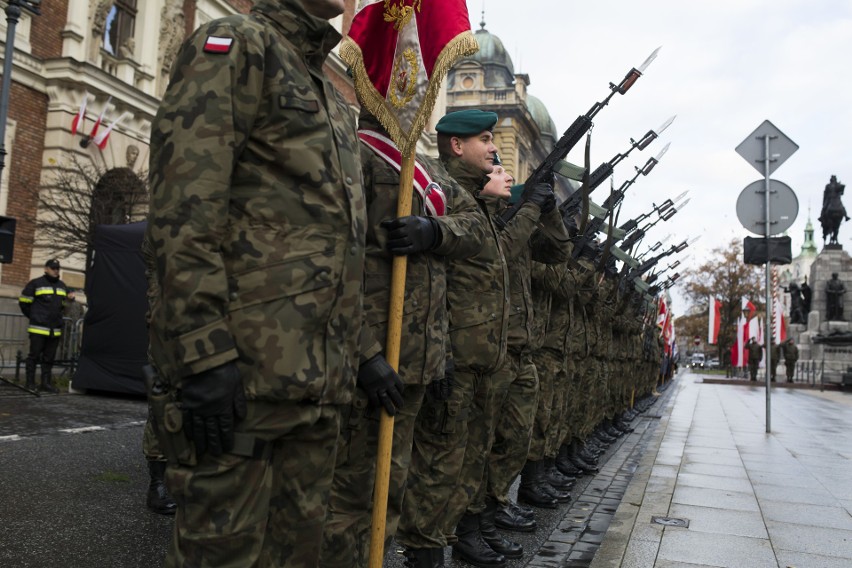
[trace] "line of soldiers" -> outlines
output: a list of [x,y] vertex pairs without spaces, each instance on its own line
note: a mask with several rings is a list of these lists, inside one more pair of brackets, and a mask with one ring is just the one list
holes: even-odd
[[[792,384],[794,377],[799,356],[799,350],[793,337],[785,339],[781,344],[772,342],[771,347],[771,358],[770,381],[775,383],[777,374],[777,367],[783,355],[785,362],[786,381]],[[749,376],[751,381],[756,381],[760,364],[763,360],[764,349],[764,345],[757,342],[755,338],[751,337],[744,346],[747,351],[747,359],[749,371]]]
[[[176,504],[175,531],[166,566],[218,566],[367,567],[380,412],[395,416],[384,550],[394,538],[404,547],[408,567],[442,567],[445,547],[474,566],[501,566],[524,551],[497,529],[530,531],[536,528],[534,508],[553,508],[569,499],[574,478],[598,470],[595,461],[609,442],[630,429],[632,399],[652,394],[661,371],[661,343],[653,309],[591,241],[572,259],[577,219],[561,215],[550,182],[524,188],[523,203],[508,223],[500,216],[513,200],[513,177],[497,163],[492,131],[498,115],[474,109],[450,113],[437,123],[439,160],[417,155],[412,215],[396,217],[402,156],[377,120],[363,110],[357,125],[322,73],[322,61],[340,36],[324,21],[343,10],[338,1],[262,0],[248,17],[235,16],[203,25],[183,46],[151,134],[151,207],[146,237],[152,277],[150,403],[146,456],[167,458],[164,481]],[[384,358],[393,257],[408,256],[398,369]],[[509,499],[509,488],[520,474],[518,504]]]

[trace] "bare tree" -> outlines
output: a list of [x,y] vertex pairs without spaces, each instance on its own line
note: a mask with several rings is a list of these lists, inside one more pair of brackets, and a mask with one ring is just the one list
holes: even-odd
[[687,271],[685,277],[684,293],[691,303],[689,312],[694,315],[684,322],[696,335],[707,332],[709,316],[709,300],[711,296],[721,300],[720,329],[717,347],[719,360],[726,366],[729,361],[729,354],[736,337],[736,323],[741,314],[741,299],[745,297],[751,299],[759,310],[763,307],[758,301],[761,290],[761,273],[758,267],[744,264],[742,257],[742,243],[735,239],[726,246],[713,249],[705,263],[697,268]]
[[78,154],[69,153],[67,161],[56,166],[50,185],[41,188],[38,195],[39,214],[36,220],[35,244],[53,253],[86,254],[86,267],[89,266],[95,227],[100,224],[121,224],[142,220],[147,211],[148,196],[147,175],[127,167],[111,168],[101,167],[81,158]]

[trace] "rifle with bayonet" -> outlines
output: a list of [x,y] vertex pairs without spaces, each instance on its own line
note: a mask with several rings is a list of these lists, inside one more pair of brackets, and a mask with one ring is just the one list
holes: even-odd
[[[614,210],[623,200],[628,188],[635,183],[640,175],[647,176],[653,169],[671,145],[668,142],[656,157],[652,157],[640,168],[636,167],[636,174],[630,179],[622,183],[618,190],[613,190],[603,205],[603,209],[610,214],[610,225],[607,229],[607,238],[598,266],[604,266],[608,260],[613,240],[612,214]],[[602,228],[604,221],[604,216],[596,216],[591,220],[575,246],[580,249],[590,240],[594,240],[598,231]],[[575,259],[577,253],[575,247]]]
[[[606,179],[612,175],[615,166],[629,155],[634,149],[643,150],[654,140],[672,123],[676,116],[672,116],[655,130],[650,130],[638,140],[630,139],[631,146],[626,152],[617,154],[607,162],[600,164],[589,176],[588,183],[570,195],[560,206],[561,214],[572,214],[578,210],[582,200],[586,197]],[[582,231],[586,229],[581,226]]]
[[528,197],[528,193],[536,183],[553,183],[554,170],[580,140],[592,128],[592,120],[602,108],[606,106],[615,94],[625,94],[642,74],[656,57],[660,49],[659,47],[637,68],[632,68],[618,84],[610,83],[609,87],[611,91],[603,101],[597,102],[583,115],[577,117],[556,143],[554,147],[541,164],[540,163],[525,182],[525,189],[517,203],[503,212],[501,216],[504,222],[508,223],[520,209]]

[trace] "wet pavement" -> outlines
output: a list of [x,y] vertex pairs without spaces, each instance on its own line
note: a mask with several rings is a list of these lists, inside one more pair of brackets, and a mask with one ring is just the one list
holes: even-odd
[[771,433],[766,433],[766,398],[764,386],[703,384],[699,375],[683,374],[676,383],[670,406],[642,458],[591,567],[656,568],[741,567],[772,568],[849,568],[852,564],[852,393],[845,391],[813,391],[778,387],[771,389]]
[[[47,395],[37,398],[0,382],[0,523],[0,566],[6,568],[101,567],[148,568],[161,565],[172,530],[172,519],[149,512],[144,505],[148,471],[141,451],[142,430],[147,407],[143,399],[101,395]],[[531,533],[504,533],[524,546],[525,557],[507,562],[507,567],[589,566],[643,458],[653,446],[661,415],[675,388],[669,388],[650,410],[633,421],[635,431],[615,442],[601,459],[601,471],[594,476],[581,476],[572,493],[574,500],[554,510],[537,510],[538,531]],[[387,568],[403,567],[402,557],[394,546],[384,562]],[[453,559],[446,549],[447,567],[469,566]]]

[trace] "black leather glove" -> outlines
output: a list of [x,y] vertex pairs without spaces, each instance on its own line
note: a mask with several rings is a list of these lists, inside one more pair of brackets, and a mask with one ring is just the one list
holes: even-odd
[[384,221],[380,225],[388,231],[388,239],[387,248],[393,255],[407,255],[434,249],[441,243],[441,231],[436,221],[430,217],[412,216],[408,216]]
[[556,199],[554,194],[552,185],[544,182],[535,183],[528,191],[527,200],[532,203],[538,205],[542,214],[550,213],[556,206]]
[[394,416],[397,410],[403,406],[402,394],[404,389],[404,385],[399,376],[381,354],[378,354],[360,365],[357,378],[357,386],[367,394],[370,405],[376,408],[380,403],[390,416]]
[[184,429],[195,445],[197,455],[200,456],[209,451],[213,455],[217,456],[228,452],[233,448],[236,422],[245,418],[247,410],[246,400],[237,365],[232,361],[223,365],[184,378],[182,382],[181,396],[184,412]]
[[447,364],[444,377],[440,379],[433,380],[427,388],[433,400],[443,401],[448,400],[451,396],[455,385],[454,376],[454,363],[450,360]]

